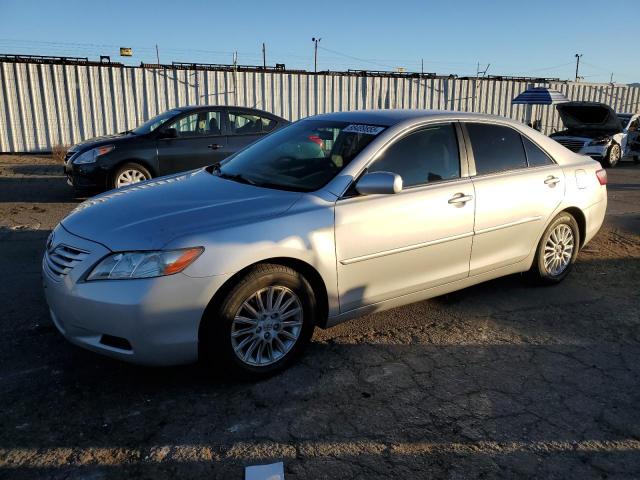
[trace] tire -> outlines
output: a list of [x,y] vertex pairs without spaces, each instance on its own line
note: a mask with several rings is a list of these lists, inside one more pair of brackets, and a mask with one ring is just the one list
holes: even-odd
[[127,162],[117,168],[111,178],[111,183],[110,187],[113,189],[119,188],[153,178],[148,169],[138,163],[132,162]]
[[534,283],[544,285],[552,285],[561,282],[570,272],[578,254],[580,242],[580,233],[578,225],[574,217],[566,212],[562,212],[554,218],[545,231],[538,245],[535,257],[531,268],[528,273],[528,277]]
[[620,145],[614,142],[609,149],[606,156],[603,160],[603,166],[608,167],[606,168],[611,168],[615,167],[620,160],[622,152]]
[[[201,337],[205,364],[218,368],[224,373],[240,379],[255,379],[267,377],[287,367],[302,353],[308,344],[315,328],[317,311],[316,299],[312,287],[303,275],[291,268],[275,264],[259,264],[252,268],[228,292],[219,305],[214,307],[205,319],[205,328]],[[268,313],[266,317],[260,307],[259,298]],[[289,316],[281,319],[277,314]],[[278,303],[281,307],[278,313]]]

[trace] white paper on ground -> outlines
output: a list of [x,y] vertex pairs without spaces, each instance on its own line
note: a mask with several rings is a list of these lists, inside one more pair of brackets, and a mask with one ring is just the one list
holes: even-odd
[[283,462],[279,462],[277,463],[262,465],[249,466],[245,468],[245,480],[284,480],[284,469]]

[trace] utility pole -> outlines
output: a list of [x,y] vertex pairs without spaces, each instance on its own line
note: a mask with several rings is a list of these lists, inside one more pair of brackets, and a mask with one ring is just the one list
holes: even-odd
[[314,72],[317,72],[317,58],[318,44],[321,40],[321,38],[317,38],[313,37],[312,40],[313,41],[315,45],[314,52]]
[[421,75],[424,75],[424,60],[422,57],[421,62]]
[[158,66],[160,64],[159,53],[158,45],[156,43],[155,47],[156,51],[157,62]]
[[578,82],[580,77],[579,76],[579,68],[580,58],[584,55],[576,53],[575,55],[576,61],[576,65],[575,82]]
[[234,76],[233,74],[234,84],[234,97],[235,101],[234,105],[238,105],[238,89],[237,74],[237,70],[238,58],[237,51],[234,51],[233,56],[233,64],[234,68],[233,70]]
[[610,82],[613,86],[614,80],[614,74],[612,71],[610,78]]
[[264,41],[262,44],[263,63],[263,67],[266,71],[266,47]]

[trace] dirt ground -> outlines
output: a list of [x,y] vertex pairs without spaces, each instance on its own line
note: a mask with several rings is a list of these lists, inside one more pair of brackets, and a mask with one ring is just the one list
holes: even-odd
[[232,383],[215,378],[199,367],[151,369],[121,363],[78,349],[65,341],[49,320],[40,282],[40,259],[48,232],[78,202],[50,157],[0,156],[0,341],[0,478],[102,479],[107,478],[201,478],[242,479],[245,466],[284,460],[286,479],[465,478],[525,477],[544,478],[640,478],[640,166],[626,164],[609,171],[609,206],[606,224],[596,238],[581,252],[573,274],[558,287],[536,288],[525,285],[518,276],[507,277],[443,297],[370,316],[318,333],[302,361],[281,375],[256,384]]

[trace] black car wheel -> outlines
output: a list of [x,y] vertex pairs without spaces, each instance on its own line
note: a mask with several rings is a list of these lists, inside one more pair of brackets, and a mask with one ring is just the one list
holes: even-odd
[[143,166],[137,163],[130,162],[120,166],[115,172],[112,177],[112,181],[111,188],[119,188],[146,180],[151,179],[152,177],[151,173]]

